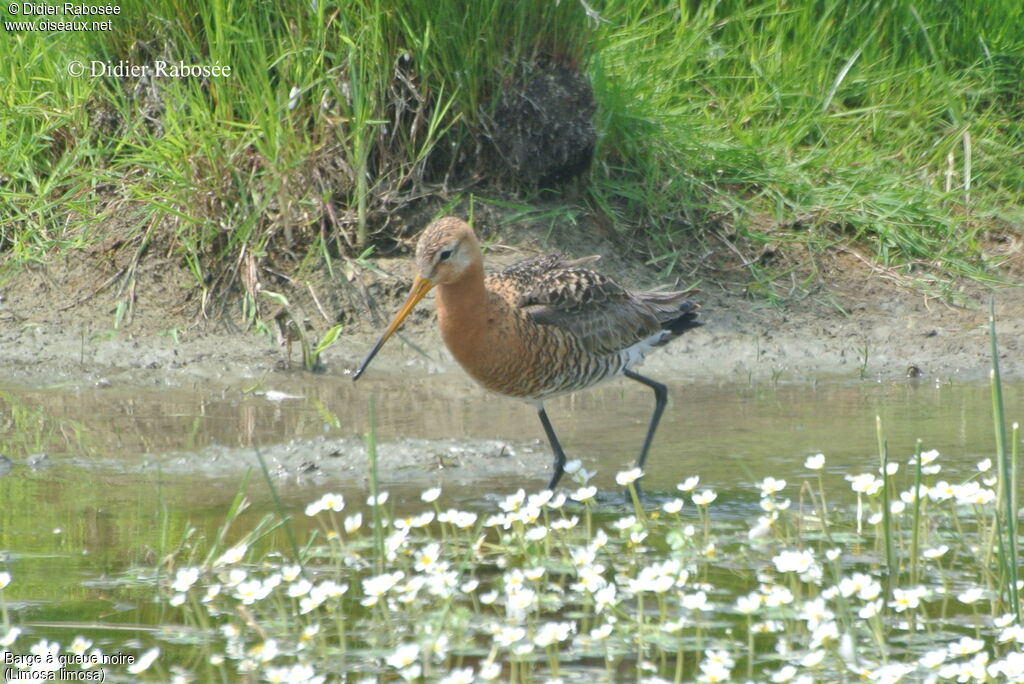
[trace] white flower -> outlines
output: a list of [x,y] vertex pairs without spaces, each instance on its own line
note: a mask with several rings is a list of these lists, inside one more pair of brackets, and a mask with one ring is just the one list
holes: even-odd
[[999,643],[1005,643],[1010,641],[1014,641],[1019,644],[1024,644],[1024,626],[1014,624],[1007,627],[1000,632],[998,639]]
[[1003,681],[1017,682],[1024,681],[1024,653],[1018,652],[1009,652],[1004,659],[993,663],[988,668],[988,673],[991,678],[998,681],[1001,676]]
[[552,530],[567,530],[575,528],[579,522],[579,517],[574,515],[568,518],[562,518],[551,522],[550,526]]
[[810,629],[816,629],[818,625],[824,622],[833,620],[835,616],[833,612],[827,608],[823,598],[819,597],[808,601],[801,606],[799,617],[807,622]]
[[849,577],[843,578],[838,585],[840,593],[844,598],[856,594],[859,599],[866,601],[871,601],[877,598],[881,591],[881,584],[868,574],[858,572]]
[[546,622],[541,626],[533,640],[537,646],[543,648],[566,640],[571,633],[575,631],[575,625],[571,622]]
[[819,453],[809,457],[805,460],[804,465],[805,468],[813,470],[820,470],[824,468],[825,462],[825,457],[823,453]]
[[835,642],[839,640],[839,633],[837,624],[833,621],[827,621],[820,624],[814,629],[809,646],[812,650]]
[[957,491],[956,487],[943,480],[936,483],[936,484],[929,488],[928,493],[930,499],[934,501],[945,501],[951,499],[956,495]]
[[918,487],[916,497],[914,487],[899,493],[900,499],[903,503],[908,504],[914,503],[918,498],[923,499],[928,497],[929,489],[926,485],[922,484]]
[[602,574],[605,568],[599,563],[594,565],[585,565],[579,568],[578,573],[578,582],[572,584],[571,588],[576,591],[586,591],[592,594],[607,586],[607,581]]
[[945,649],[935,649],[927,652],[919,658],[918,663],[923,667],[927,669],[936,669],[946,660],[948,653]]
[[957,598],[961,603],[970,604],[974,603],[983,598],[985,593],[983,589],[979,587],[974,587],[958,595]]
[[846,476],[851,483],[851,487],[854,492],[861,493],[868,495],[873,495],[879,491],[882,487],[883,481],[871,473],[865,473],[854,476]]
[[475,513],[460,511],[456,509],[450,509],[441,513],[437,517],[439,522],[451,524],[461,529],[466,529],[470,527],[476,522],[477,516]]
[[270,583],[265,583],[257,579],[240,582],[235,589],[236,597],[240,599],[244,605],[250,605],[264,598],[269,594],[273,587]]
[[769,476],[764,479],[760,485],[761,493],[761,497],[766,497],[771,496],[783,490],[786,485],[786,480],[778,479]]
[[426,490],[422,493],[420,497],[422,501],[427,503],[431,503],[437,500],[441,493],[441,487],[435,487]]
[[889,606],[893,608],[896,612],[902,612],[908,609],[913,609],[918,607],[921,599],[927,592],[926,588],[921,586],[910,589],[895,588],[893,591],[893,601],[889,601]]
[[684,502],[681,498],[675,498],[669,501],[668,501],[662,505],[662,509],[667,513],[672,514],[678,513],[683,508]]
[[214,565],[230,565],[238,563],[243,560],[248,548],[246,544],[243,543],[229,549],[224,553],[215,561]]
[[984,641],[967,636],[964,636],[956,642],[949,644],[948,649],[950,654],[956,656],[966,656],[977,652],[984,648]]
[[431,543],[419,551],[415,556],[415,562],[414,566],[416,570],[422,572],[433,571],[437,566],[440,556],[440,545],[437,543]]
[[799,551],[794,551],[786,550],[773,558],[773,562],[779,572],[794,572],[800,574],[807,572],[814,566],[815,562],[814,556],[809,550]]
[[367,498],[367,505],[372,506],[381,506],[385,504],[389,498],[389,493],[385,491],[386,492],[380,492],[375,496],[372,495]]
[[344,498],[340,493],[327,493],[322,496],[320,501],[323,510],[330,510],[335,512],[339,512],[343,510],[345,505]]
[[392,653],[386,658],[386,663],[393,668],[400,670],[410,666],[418,660],[420,653],[420,648],[418,644],[412,643],[402,644]]
[[600,613],[605,609],[617,605],[617,589],[615,584],[610,583],[600,589],[594,594],[595,606],[595,612]]
[[986,472],[992,468],[992,462],[991,458],[986,458],[977,463],[977,469],[981,472]]
[[525,638],[526,634],[525,629],[515,626],[501,626],[493,636],[493,641],[500,647],[507,648]]
[[11,577],[10,573],[5,571],[6,572],[0,572],[0,590],[1,590],[8,586],[11,581]]
[[743,614],[751,614],[757,611],[762,602],[762,596],[756,592],[752,592],[749,594],[738,598],[736,602],[736,607],[737,611]]
[[160,648],[152,648],[137,658],[135,662],[127,668],[130,674],[138,674],[143,672],[148,669],[160,654]]
[[950,548],[946,545],[940,545],[939,547],[931,548],[925,550],[921,553],[926,558],[931,559],[935,559],[940,557],[944,555]]
[[881,612],[883,601],[881,598],[873,601],[870,601],[863,606],[858,612],[858,616],[862,619],[869,619],[877,615]]
[[629,530],[636,526],[637,522],[635,515],[630,515],[619,519],[614,522],[613,525],[617,530],[624,531]]
[[704,663],[715,664],[720,665],[726,669],[730,669],[734,666],[735,662],[727,650],[719,650],[709,649],[705,651],[705,658]]
[[30,647],[30,653],[37,657],[36,661],[32,666],[33,671],[40,672],[52,672],[61,669],[62,665],[59,660],[59,656],[61,647],[59,642],[52,642],[45,639],[43,639]]
[[363,520],[362,513],[360,512],[346,517],[344,521],[344,529],[347,534],[351,534],[359,529],[362,525]]
[[712,490],[706,489],[698,494],[692,495],[692,500],[695,505],[702,506],[708,506],[717,498],[717,494]]
[[246,579],[247,575],[247,571],[241,568],[234,568],[229,571],[227,580],[226,581],[229,587],[236,587]]
[[781,683],[790,682],[797,673],[797,668],[792,665],[787,665],[771,675],[771,681],[777,683]]
[[542,525],[537,525],[526,530],[524,536],[527,541],[538,541],[544,539],[548,533],[548,528]]
[[510,618],[521,619],[527,611],[533,608],[537,603],[539,599],[535,591],[528,588],[522,588],[507,593],[506,604],[506,612]]
[[279,649],[276,640],[272,639],[268,639],[261,644],[257,644],[249,650],[249,656],[258,661],[266,663],[272,661],[279,653]]
[[535,567],[528,568],[523,571],[523,576],[530,581],[537,582],[542,578],[545,572],[545,568],[542,566],[533,566]]
[[578,489],[569,496],[574,500],[580,502],[585,502],[593,499],[597,491],[597,488],[593,486],[586,486]]
[[539,509],[548,503],[554,497],[554,492],[548,488],[535,494],[530,495],[527,500],[526,505],[529,508],[534,508]]
[[709,661],[705,661],[701,663],[701,672],[696,681],[713,683],[726,682],[732,681],[730,669],[717,662]]
[[502,510],[506,512],[512,512],[516,511],[521,507],[525,500],[526,496],[524,489],[520,488],[516,493],[506,497],[499,505]]
[[713,607],[708,603],[705,591],[699,591],[693,594],[684,594],[681,598],[682,605],[689,610],[694,611],[698,610],[703,611],[709,611]]
[[199,576],[199,568],[195,567],[182,568],[177,570],[175,578],[171,588],[176,592],[184,593],[188,591],[197,580]]
[[433,521],[435,516],[434,512],[427,511],[418,515],[401,518],[394,521],[394,527],[398,530],[406,530],[425,527]]
[[22,631],[20,627],[11,627],[7,633],[0,639],[0,648],[7,648],[15,642]]
[[629,470],[617,473],[615,477],[617,484],[621,486],[628,486],[643,476],[643,471],[638,467]]
[[77,655],[82,655],[92,646],[92,642],[84,637],[77,635],[69,647],[69,651]]
[[404,572],[400,571],[392,573],[385,573],[374,577],[368,578],[362,580],[363,590],[366,597],[360,602],[365,606],[372,606],[398,583],[404,576]]
[[278,682],[290,684],[321,684],[325,680],[325,676],[317,676],[313,667],[309,665],[301,663],[296,663],[290,666],[280,667],[266,667],[265,676],[269,682]]
[[472,668],[460,668],[451,671],[447,676],[439,680],[439,684],[470,684],[474,681],[473,670]]
[[763,603],[769,607],[776,607],[792,603],[794,599],[792,592],[788,588],[778,585],[773,585],[764,594]]
[[776,520],[778,513],[768,516],[760,516],[757,521],[756,525],[748,531],[748,538],[752,540],[764,538],[769,536]]
[[479,678],[485,681],[491,681],[497,678],[501,674],[502,666],[495,662],[488,662],[481,666],[479,673]]
[[677,484],[677,490],[684,492],[688,492],[694,490],[699,482],[699,476],[692,476],[687,478],[683,483]]

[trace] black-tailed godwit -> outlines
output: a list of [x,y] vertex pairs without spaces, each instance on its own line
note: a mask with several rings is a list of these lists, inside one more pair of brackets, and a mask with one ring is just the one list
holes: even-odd
[[418,273],[406,301],[352,377],[358,380],[376,354],[422,298],[436,287],[436,307],[442,336],[451,353],[470,376],[487,389],[534,404],[554,454],[554,471],[548,487],[554,489],[563,473],[566,458],[544,408],[545,399],[582,390],[622,374],[653,389],[656,403],[636,466],[642,469],[667,400],[667,387],[632,370],[651,351],[699,325],[697,306],[687,298],[692,291],[665,292],[631,291],[586,266],[598,257],[568,260],[555,256],[541,256],[521,261],[500,272],[485,275],[481,247],[470,225],[456,217],[445,217],[430,224],[419,238],[416,253]]

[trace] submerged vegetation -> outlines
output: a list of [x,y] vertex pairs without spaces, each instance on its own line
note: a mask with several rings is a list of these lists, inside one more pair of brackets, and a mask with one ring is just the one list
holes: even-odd
[[[210,541],[187,533],[181,546],[158,567],[140,570],[134,580],[150,583],[167,609],[164,627],[147,649],[119,648],[132,659],[110,662],[111,654],[80,636],[68,644],[28,639],[7,615],[4,598],[19,578],[0,572],[0,601],[4,622],[0,645],[14,653],[56,654],[52,663],[24,661],[24,669],[54,669],[57,655],[78,656],[83,668],[168,681],[231,681],[240,676],[269,682],[398,681],[637,681],[1024,681],[1024,640],[1003,541],[1002,473],[987,457],[963,483],[945,479],[939,453],[918,448],[914,453],[847,477],[857,503],[829,503],[825,493],[842,473],[829,471],[824,454],[807,458],[808,477],[798,484],[770,477],[759,483],[761,515],[748,521],[717,512],[718,495],[694,476],[677,485],[678,492],[629,510],[598,500],[588,472],[576,466],[576,487],[565,492],[513,493],[485,513],[447,508],[438,487],[422,492],[422,510],[397,515],[384,491],[354,505],[339,494],[325,494],[304,510],[320,527],[294,547],[272,533],[288,520],[269,517],[230,543],[245,503],[238,497],[220,534]],[[640,472],[634,469],[615,478],[632,491]]]
[[[1016,0],[977,3],[732,0],[711,3],[643,0],[427,3],[416,0],[234,5],[223,0],[131,2],[111,19],[111,30],[54,34],[6,25],[0,95],[0,250],[14,263],[45,258],[55,250],[99,245],[129,255],[119,275],[127,283],[147,254],[172,257],[190,269],[206,303],[209,293],[242,292],[254,308],[261,280],[339,258],[358,260],[370,246],[387,251],[428,215],[469,195],[545,203],[603,215],[621,231],[635,232],[643,249],[666,272],[713,232],[727,242],[738,233],[755,245],[795,241],[852,246],[905,273],[918,267],[988,277],[985,247],[1019,231],[1024,141],[1024,36]],[[116,76],[115,68],[158,63],[231,66],[230,77],[173,78]],[[753,249],[746,265],[758,268]]]

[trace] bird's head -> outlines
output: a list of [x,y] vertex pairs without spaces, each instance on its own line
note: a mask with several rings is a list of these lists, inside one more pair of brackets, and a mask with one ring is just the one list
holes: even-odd
[[357,380],[380,349],[416,306],[434,286],[456,283],[472,265],[481,263],[480,245],[471,227],[463,220],[453,217],[445,217],[432,222],[419,237],[416,251],[417,275],[406,301],[373,347],[360,367],[353,375],[353,380]]

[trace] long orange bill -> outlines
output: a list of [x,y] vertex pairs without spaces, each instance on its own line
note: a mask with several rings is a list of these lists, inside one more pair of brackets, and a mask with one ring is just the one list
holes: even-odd
[[377,341],[359,368],[352,376],[354,382],[360,377],[375,356],[392,334],[397,330],[408,315],[430,290],[434,287],[435,283],[428,279],[417,276],[414,281],[412,288],[404,304],[392,320],[388,327]]

